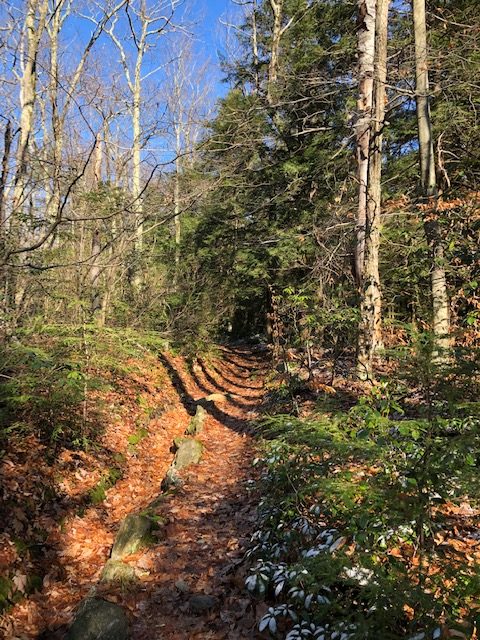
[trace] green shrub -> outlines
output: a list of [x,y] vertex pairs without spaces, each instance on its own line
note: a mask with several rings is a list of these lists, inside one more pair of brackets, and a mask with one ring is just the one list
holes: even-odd
[[437,534],[449,528],[448,517],[441,506],[452,503],[461,504],[466,495],[479,502],[478,474],[480,443],[480,419],[473,415],[406,418],[398,395],[382,383],[347,412],[305,421],[283,415],[266,418],[258,427],[264,438],[263,453],[256,463],[261,465],[260,527],[254,535],[248,555],[252,564],[246,583],[248,590],[272,604],[259,625],[274,637],[301,638],[408,638],[424,632],[424,638],[438,638],[443,620],[453,626],[461,619],[474,625],[476,595],[479,585],[479,567],[446,556],[434,541]]

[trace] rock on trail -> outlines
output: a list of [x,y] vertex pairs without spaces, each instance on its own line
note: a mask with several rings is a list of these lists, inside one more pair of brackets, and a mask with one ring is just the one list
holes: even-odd
[[[269,367],[261,351],[223,348],[219,358],[201,362],[190,371],[181,357],[163,353],[159,357],[165,379],[162,386],[165,408],[159,416],[154,415],[144,437],[132,452],[128,440],[113,422],[105,430],[105,445],[124,449],[126,462],[123,477],[109,490],[105,501],[73,514],[53,528],[49,536],[51,567],[41,590],[14,606],[6,619],[7,638],[51,638],[73,640],[127,640],[222,640],[243,640],[257,637],[254,612],[243,585],[242,560],[246,546],[255,526],[255,498],[249,494],[249,481],[255,472],[250,462],[255,457],[251,423],[263,396],[263,375]],[[172,482],[161,486],[171,470]],[[175,438],[179,446],[176,451],[170,448]]]
[[263,395],[262,370],[266,363],[252,352],[227,352],[223,361],[214,362],[205,375],[196,371],[195,380],[183,378],[188,393],[194,400],[202,403],[206,413],[202,433],[197,437],[205,444],[200,464],[188,468],[182,484],[159,509],[159,514],[168,519],[167,538],[162,544],[146,554],[151,573],[142,580],[143,593],[137,594],[130,601],[140,613],[132,625],[132,637],[136,640],[218,639],[241,640],[257,637],[254,613],[251,609],[249,598],[243,587],[243,574],[238,569],[255,522],[255,499],[249,495],[247,485],[252,476],[253,442],[249,434],[254,413]]

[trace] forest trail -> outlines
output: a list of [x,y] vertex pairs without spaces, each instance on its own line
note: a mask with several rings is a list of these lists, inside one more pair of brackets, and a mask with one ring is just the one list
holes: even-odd
[[[191,467],[186,482],[180,491],[160,507],[159,513],[170,521],[166,541],[145,555],[152,566],[137,605],[142,614],[133,626],[132,637],[136,640],[158,639],[238,639],[255,637],[253,615],[246,615],[250,602],[243,589],[243,582],[236,574],[236,565],[243,555],[247,541],[255,522],[255,505],[249,500],[248,485],[251,478],[253,449],[249,426],[263,393],[264,359],[252,352],[243,350],[225,350],[223,360],[209,367],[200,360],[185,383],[184,401],[188,409],[191,402],[211,393],[229,394],[226,402],[212,403],[201,439],[206,447],[203,460],[197,468]],[[204,594],[212,596],[211,607],[209,602],[195,597]],[[175,378],[177,370],[172,362],[172,378],[177,385],[182,382]]]
[[[248,595],[243,591],[243,575],[238,567],[255,524],[255,500],[249,493],[254,452],[251,424],[263,395],[264,375],[268,367],[263,351],[243,348],[221,348],[220,356],[207,362],[200,359],[188,370],[182,357],[161,354],[160,361],[168,376],[169,409],[152,423],[156,426],[131,458],[123,478],[108,492],[104,504],[90,506],[85,514],[70,516],[61,527],[51,527],[49,540],[55,553],[51,553],[52,568],[44,579],[44,588],[18,604],[10,611],[6,622],[7,638],[62,638],[80,600],[93,594],[119,604],[128,612],[132,640],[237,639],[256,637],[254,616]],[[100,583],[101,573],[120,523],[127,514],[140,512],[159,497],[155,512],[165,523],[157,544],[125,559],[139,577],[133,584]],[[182,471],[183,485],[176,491],[162,495],[160,484],[173,457],[170,448],[173,438],[184,433],[199,400],[213,393],[219,394],[215,401],[206,403],[207,414],[203,432],[198,436],[205,448],[201,462]]]

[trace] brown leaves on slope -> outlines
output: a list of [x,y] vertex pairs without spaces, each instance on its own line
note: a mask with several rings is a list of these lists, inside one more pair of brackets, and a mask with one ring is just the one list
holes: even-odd
[[[250,603],[239,595],[235,568],[242,553],[241,548],[254,520],[246,489],[251,453],[248,435],[248,419],[262,393],[262,380],[249,381],[250,369],[261,369],[261,360],[250,354],[225,353],[230,362],[218,360],[206,363],[190,375],[182,358],[166,356],[163,366],[151,358],[130,363],[133,374],[110,380],[113,390],[92,392],[89,402],[97,402],[104,406],[106,423],[100,449],[86,452],[63,450],[51,461],[47,447],[34,438],[15,441],[1,462],[2,494],[5,517],[0,543],[0,567],[13,578],[12,595],[31,591],[4,616],[0,626],[6,638],[34,638],[47,629],[50,635],[70,622],[77,603],[96,586],[120,521],[129,513],[143,509],[159,495],[160,484],[171,461],[170,446],[173,438],[184,433],[196,400],[212,392],[230,393],[228,404],[209,403],[207,426],[202,436],[206,449],[203,462],[191,472],[179,494],[159,503],[158,512],[167,522],[166,537],[151,549],[128,559],[140,575],[139,584],[128,590],[102,586],[99,591],[106,597],[124,604],[135,620],[133,638],[157,637],[160,629],[163,638],[245,637],[245,624],[250,629],[254,620],[244,614]],[[123,477],[105,491],[106,500],[92,505],[89,494],[104,476],[112,462],[122,467]],[[189,603],[196,593],[214,594],[223,610],[198,613]],[[148,433],[133,446],[129,443],[133,435],[146,426]],[[27,586],[31,576],[37,576],[34,589]],[[187,585],[180,591],[174,584]],[[145,423],[145,412],[152,417]]]

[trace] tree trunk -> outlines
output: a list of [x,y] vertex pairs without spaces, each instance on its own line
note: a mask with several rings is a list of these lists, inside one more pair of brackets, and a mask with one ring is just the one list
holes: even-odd
[[143,201],[141,181],[141,144],[140,121],[140,82],[135,87],[132,115],[133,149],[133,163],[132,190],[135,231],[135,243],[137,256],[141,253],[143,246]]
[[366,207],[365,242],[360,314],[361,312],[357,356],[357,373],[361,379],[373,379],[373,356],[381,346],[381,295],[379,275],[379,251],[381,220],[381,191],[383,130],[385,123],[386,75],[389,0],[377,0],[376,23],[375,32],[376,36],[375,67],[372,106],[373,117],[371,124],[368,171],[366,197]]
[[1,242],[0,256],[3,260],[4,256],[6,229],[6,190],[8,174],[8,165],[10,157],[12,138],[12,130],[11,121],[7,120],[4,133],[4,140],[2,161],[1,165],[0,186],[0,244]]
[[278,77],[278,69],[280,49],[280,43],[282,32],[283,4],[283,0],[270,0],[270,4],[272,9],[274,22],[273,21],[272,39],[268,74],[267,99],[269,105],[272,105],[274,101],[274,87]]
[[63,145],[63,133],[62,120],[59,113],[58,97],[59,77],[58,42],[59,35],[62,23],[62,3],[59,4],[54,13],[51,24],[48,28],[50,43],[50,79],[48,91],[49,95],[51,111],[51,131],[53,142],[53,150],[51,184],[50,183],[50,175],[47,179],[48,185],[46,190],[49,196],[47,200],[46,215],[49,224],[56,216],[60,207],[61,198],[60,187],[60,179],[62,163]]
[[[91,319],[98,323],[101,318],[102,302],[102,297],[100,285],[100,278],[102,271],[100,265],[101,245],[100,226],[102,221],[93,219],[92,222],[92,239],[91,252],[92,260],[89,272],[90,285],[91,289]],[[99,133],[97,134],[93,170],[94,188],[98,189],[101,183],[103,154],[102,141]]]
[[[13,191],[12,213],[9,226],[10,239],[13,245],[20,242],[25,231],[22,219],[22,213],[28,200],[27,185],[28,151],[31,139],[34,123],[35,106],[37,98],[37,58],[41,39],[45,28],[48,5],[48,0],[29,0],[24,24],[25,36],[23,63],[23,70],[20,80],[20,124],[18,142],[16,152],[16,164]],[[24,289],[18,283],[18,269],[14,266],[5,267],[5,280],[6,284],[4,306],[12,312],[13,323],[15,321],[15,311],[18,300],[23,300]]]
[[17,162],[13,195],[13,207],[15,213],[20,213],[25,199],[25,181],[27,166],[27,153],[33,127],[36,96],[36,85],[37,81],[36,64],[40,41],[45,27],[48,0],[30,0],[27,7],[27,14],[25,20],[26,46],[25,59],[22,76],[20,80],[20,124],[19,139],[17,149]]
[[260,86],[259,65],[258,35],[257,30],[257,0],[253,0],[252,17],[252,50],[254,70],[254,94],[257,95],[259,91]]
[[372,106],[374,75],[376,0],[358,0],[358,100],[357,104],[358,116],[356,127],[357,172],[359,196],[357,218],[357,234],[355,252],[355,273],[358,287],[361,287],[364,262],[366,213],[367,205],[367,189]]
[[[175,124],[175,149],[176,153],[175,164],[174,191],[174,217],[175,239],[175,285],[179,274],[180,256],[181,230],[180,205],[180,184],[181,162],[181,154],[182,148],[181,137],[182,119],[180,109],[178,109],[177,116],[177,121]],[[177,105],[180,106],[179,100]]]
[[11,121],[8,119],[5,127],[3,153],[1,166],[0,187],[0,258],[1,262],[0,269],[0,278],[1,296],[3,311],[6,310],[5,306],[7,301],[8,279],[8,269],[4,263],[6,252],[6,225],[7,221],[6,214],[6,189],[8,177],[8,165],[10,157],[12,138],[12,132]]
[[437,191],[433,140],[430,110],[425,0],[413,0],[413,16],[415,40],[416,88],[416,96],[419,148],[421,194],[425,204],[432,204],[425,212],[424,227],[432,263],[431,272],[431,284],[433,311],[434,359],[441,362],[447,357],[450,346],[450,324],[449,303],[444,265],[444,251],[441,233],[435,211]]

